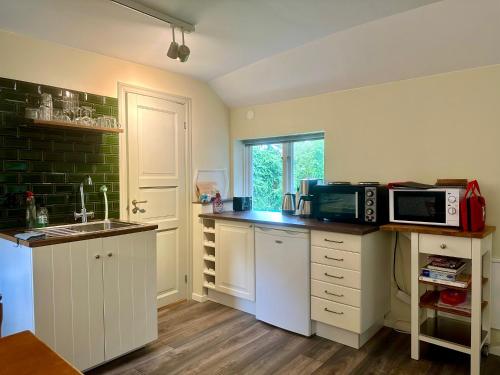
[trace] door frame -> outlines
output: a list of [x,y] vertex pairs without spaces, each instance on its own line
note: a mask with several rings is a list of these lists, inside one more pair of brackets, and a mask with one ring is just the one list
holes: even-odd
[[185,106],[185,119],[186,123],[185,140],[185,182],[186,192],[184,205],[180,205],[181,209],[184,208],[186,213],[185,223],[186,227],[186,242],[187,246],[186,269],[187,280],[186,291],[186,298],[191,300],[192,290],[192,252],[193,246],[191,218],[192,216],[192,208],[191,204],[193,189],[191,178],[192,176],[192,132],[191,128],[192,120],[192,98],[170,94],[160,91],[130,84],[119,81],[117,87],[118,95],[119,119],[119,123],[124,131],[119,134],[119,156],[120,218],[124,220],[129,220],[128,201],[129,203],[128,169],[129,153],[127,140],[128,132],[128,128],[126,106],[126,97],[127,93],[131,93],[163,99],[178,103]]

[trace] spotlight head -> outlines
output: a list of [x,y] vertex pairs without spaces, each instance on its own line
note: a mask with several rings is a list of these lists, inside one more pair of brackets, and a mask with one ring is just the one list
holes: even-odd
[[172,59],[176,59],[178,58],[179,46],[177,42],[175,40],[175,28],[173,24],[171,25],[172,31],[172,41],[167,52],[167,56],[171,58]]

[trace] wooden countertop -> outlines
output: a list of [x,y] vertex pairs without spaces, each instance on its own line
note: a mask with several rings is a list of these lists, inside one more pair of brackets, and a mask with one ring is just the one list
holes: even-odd
[[[84,232],[65,236],[47,237],[44,239],[31,240],[25,241],[19,239],[19,244],[31,248],[45,246],[91,239],[96,238],[100,238],[121,235],[132,233],[155,230],[159,227],[157,225],[137,223],[134,222],[133,225],[120,228],[109,229],[104,231]],[[13,236],[19,233],[25,232],[28,230],[24,228],[17,228],[13,229],[8,229],[0,231],[0,238],[16,243],[18,242],[18,239]]]
[[405,224],[389,223],[380,227],[380,230],[384,231],[403,232],[410,232],[426,234],[441,235],[458,237],[473,238],[483,238],[496,231],[496,227],[492,226],[486,226],[482,231],[478,232],[472,232],[464,231],[460,229],[456,228],[442,227],[437,226],[415,225]]
[[73,367],[61,357],[52,350],[29,331],[26,331],[5,337],[0,339],[0,374],[5,375],[44,375],[48,374],[69,375],[80,374],[82,373]]
[[357,235],[362,235],[377,231],[379,226],[329,222],[325,222],[314,219],[308,219],[295,216],[284,215],[279,212],[253,211],[227,211],[220,214],[200,214],[198,217],[219,220],[224,220],[245,222],[249,222],[257,224],[262,224],[282,226],[293,227],[315,230],[343,233]]

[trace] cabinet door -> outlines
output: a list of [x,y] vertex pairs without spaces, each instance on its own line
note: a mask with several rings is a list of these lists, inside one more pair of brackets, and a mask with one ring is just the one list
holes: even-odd
[[108,360],[149,343],[157,338],[156,278],[156,235],[154,231],[150,231],[114,237],[103,238],[103,249],[104,257],[103,261],[104,299],[104,322],[106,330],[105,345],[105,359]]
[[228,222],[221,223],[216,221],[216,270],[215,283],[217,291],[229,294],[238,297],[250,300],[255,300],[255,273],[254,240],[254,230],[253,225],[244,223]]
[[34,248],[33,251],[33,274],[35,317],[35,334],[60,355],[77,368],[83,370],[94,366],[104,361],[103,285],[102,280],[102,256],[101,239],[94,239]]

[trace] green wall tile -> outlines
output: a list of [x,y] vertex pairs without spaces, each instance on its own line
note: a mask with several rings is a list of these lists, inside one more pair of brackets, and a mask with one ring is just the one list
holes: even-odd
[[4,169],[7,171],[27,171],[28,169],[28,162],[24,161],[4,161]]
[[[16,209],[15,205],[23,206],[24,202],[23,193],[30,188],[35,194],[37,204],[46,204],[49,209],[51,224],[66,221],[73,221],[73,211],[81,205],[78,190],[79,184],[86,174],[91,174],[95,184],[84,189],[90,201],[87,208],[96,210],[100,218],[104,216],[103,197],[99,190],[101,184],[107,184],[109,191],[108,197],[111,217],[119,217],[119,149],[118,134],[97,134],[84,131],[72,131],[32,127],[29,121],[23,119],[25,104],[36,105],[39,101],[39,90],[52,94],[55,108],[62,108],[60,93],[66,89],[0,77],[0,228],[23,225],[24,221],[24,209]],[[86,101],[80,103],[93,106],[99,114],[118,114],[118,99],[89,94]],[[80,97],[84,98],[84,93],[79,92]]]

